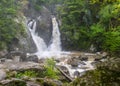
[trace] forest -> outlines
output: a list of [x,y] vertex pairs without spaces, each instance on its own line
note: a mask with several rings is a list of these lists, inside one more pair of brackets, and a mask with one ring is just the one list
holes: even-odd
[[[64,47],[65,45],[67,49],[79,50],[86,50],[92,45],[96,48],[95,51],[104,51],[108,52],[112,55],[118,55],[120,51],[120,1],[118,0],[63,0],[65,1],[59,0],[37,0],[36,2],[33,0],[29,0],[33,3],[37,3],[34,7],[39,10],[40,10],[40,5],[43,4],[53,7],[51,6],[55,4],[59,4],[62,6],[59,6],[55,9],[57,9],[57,15],[60,20],[61,20],[62,24],[60,27],[61,32],[62,36],[64,36],[65,41],[63,44]],[[5,0],[1,0],[0,9],[0,49],[7,48],[6,45],[9,44],[13,37],[15,37],[17,33],[17,31],[21,32],[22,31],[24,32],[22,29],[21,31],[22,26],[21,24],[18,24],[12,19],[18,16],[21,9],[23,9],[21,6],[20,1],[14,0],[8,0],[10,1]],[[24,4],[26,0],[23,2]],[[19,29],[18,26],[19,25]],[[72,45],[72,49],[71,47]]]
[[[32,85],[25,85],[30,81],[39,83],[39,85],[33,85],[34,86],[119,86],[120,84],[120,0],[0,0],[0,73],[1,71],[0,78],[0,86],[32,86]],[[94,70],[88,71],[82,76],[75,78],[74,80],[68,77],[67,78],[69,79],[63,78],[66,74],[64,76],[63,70],[61,74],[61,69],[56,66],[57,62],[63,61],[64,63],[63,58],[59,59],[53,56],[50,60],[43,57],[39,59],[39,56],[33,54],[36,52],[35,47],[34,39],[32,39],[31,32],[32,31],[27,28],[34,27],[34,24],[36,24],[36,36],[41,36],[38,34],[42,33],[43,42],[44,41],[49,43],[45,43],[47,48],[51,42],[51,39],[46,38],[55,38],[50,34],[53,34],[51,27],[53,27],[52,22],[52,18],[54,14],[60,31],[60,38],[61,46],[63,51],[80,52],[78,57],[71,57],[70,61],[75,59],[75,63],[73,61],[73,66],[77,67],[76,66],[77,62],[78,64],[82,64],[90,57],[84,56],[89,53],[91,56],[96,55],[93,65],[96,67]],[[19,69],[17,70],[11,67],[4,70],[6,64],[10,62],[9,60],[12,59],[14,60],[14,58],[20,57],[20,62],[23,61],[23,65],[29,65],[27,69]],[[1,77],[5,74],[4,80],[9,79],[11,80],[7,85],[3,83]],[[13,62],[9,64],[13,64],[16,66],[20,64],[13,61]],[[104,52],[108,54],[106,56],[102,56]],[[36,63],[36,66],[34,63],[30,63],[27,61],[32,61]],[[79,57],[80,62],[76,61]],[[21,80],[12,79],[10,78],[16,78]],[[30,65],[34,66],[31,68],[29,68]],[[100,59],[105,59],[105,62]],[[8,59],[5,62],[4,59]],[[31,23],[30,27],[29,26],[30,22]],[[70,64],[72,62],[67,62]],[[33,77],[35,79],[32,81]],[[70,76],[70,74],[67,75]],[[18,85],[15,84],[18,83]],[[32,50],[32,54],[31,53]]]

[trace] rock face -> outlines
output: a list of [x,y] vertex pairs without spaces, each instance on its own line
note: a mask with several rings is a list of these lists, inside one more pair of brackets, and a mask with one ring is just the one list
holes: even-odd
[[16,62],[30,62],[28,61],[34,62],[38,62],[39,60],[37,56],[35,55],[27,55],[27,53],[20,51],[12,51],[6,54],[6,55],[1,58],[0,59],[1,62],[7,62],[5,61],[9,62],[7,61],[11,62],[9,61]]
[[41,9],[40,10],[36,10],[33,5],[33,3],[28,3],[28,7],[25,9],[24,10],[24,15],[28,18],[34,20],[32,19],[36,20],[36,25],[37,23],[36,28],[37,28],[36,31],[41,38],[43,38],[47,45],[48,45],[51,39],[52,31],[52,24],[51,17],[51,13],[45,6],[41,6]]
[[[44,69],[43,65],[37,63],[31,62],[5,62],[1,64],[0,65],[1,69],[5,69],[14,70],[21,70],[34,69],[43,70]],[[0,73],[1,73],[1,72],[0,71]]]
[[38,32],[38,35],[43,38],[47,45],[48,45],[51,39],[52,31],[52,27],[51,14],[47,8],[46,7],[42,7],[41,12],[40,19],[38,19],[37,28],[36,32]]
[[[19,46],[18,47],[20,51],[26,52],[33,53],[37,51],[36,45],[35,44],[29,31],[27,30],[26,31],[26,36],[25,37],[21,36],[19,36]],[[27,25],[26,28],[27,29]]]
[[26,61],[26,57],[28,57],[25,55],[27,54],[21,51],[12,51],[8,53],[4,56],[3,57],[1,60],[0,58],[1,62],[4,62],[4,60],[7,61],[5,60],[10,59],[14,61],[15,62]]
[[[43,39],[48,46],[50,43],[51,38],[52,34],[52,28],[51,13],[45,6],[40,5],[41,7],[41,9],[37,10],[36,9],[34,5],[35,5],[31,0],[27,0],[24,2],[25,1],[20,1],[21,4],[24,4],[21,11],[20,12],[20,13],[16,19],[15,17],[15,20],[16,22],[21,24],[25,30],[25,34],[24,35],[16,34],[16,39],[15,37],[9,46],[9,51],[13,51],[18,50],[31,53],[35,53],[37,50],[36,46],[32,38],[30,31],[29,32],[27,24],[29,19],[34,20],[35,20],[37,25],[36,26],[36,32],[42,39],[43,37]],[[35,1],[37,0],[32,0]]]
[[38,62],[38,57],[35,55],[31,55],[27,57],[25,61],[27,61]]
[[21,24],[23,27],[19,29],[22,29],[24,33],[25,34],[20,35],[22,34],[16,34],[16,35],[15,39],[14,37],[11,43],[9,45],[9,50],[8,48],[9,53],[11,51],[16,51],[17,50],[25,52],[33,53],[37,51],[36,45],[35,44],[30,33],[28,29],[27,30],[28,27],[26,23],[27,23],[26,20],[27,22],[27,18],[26,18],[23,14],[19,15],[19,17],[15,18],[15,20],[16,22]]

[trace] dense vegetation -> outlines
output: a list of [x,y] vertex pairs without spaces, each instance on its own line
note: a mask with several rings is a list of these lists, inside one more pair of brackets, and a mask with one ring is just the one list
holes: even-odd
[[23,29],[22,30],[23,26],[20,24],[22,23],[18,23],[15,21],[15,17],[17,17],[19,7],[17,1],[13,0],[1,0],[0,3],[0,50],[3,49],[7,48],[8,47],[8,43],[9,45],[12,41],[14,37],[15,39],[16,35],[17,34],[19,33],[24,34],[22,33]]
[[[33,6],[36,11],[40,11],[42,5],[48,7],[51,12],[55,12],[54,9],[56,4],[58,4],[56,13],[59,20],[60,19],[62,23],[60,27],[62,35],[62,39],[64,47],[65,47],[69,50],[88,50],[92,44],[96,49],[93,51],[105,51],[109,53],[111,55],[115,55],[118,57],[120,56],[119,51],[120,53],[120,0],[2,0],[0,2],[0,50],[4,49],[8,49],[9,43],[10,45],[13,40],[13,39],[17,37],[17,34],[21,34],[23,35],[24,28],[21,22],[17,22],[18,16],[21,17],[20,14],[24,8],[26,4],[29,1]],[[120,68],[120,59],[118,58],[113,58],[112,56],[112,59],[106,61],[99,65],[97,69],[92,71],[87,72],[86,75],[83,76],[72,83],[71,82],[71,86],[80,86],[78,85],[85,86],[108,86],[119,85],[120,77],[120,72],[119,74]],[[46,71],[41,73],[49,78],[58,79],[59,72],[58,74],[58,72],[54,70],[55,62],[49,59],[47,63],[46,61],[45,67]],[[14,75],[14,77],[19,78],[21,78],[25,76],[30,77],[37,77],[39,74],[34,71],[30,70],[27,71],[18,73]]]
[[118,54],[116,53],[120,52],[120,0],[65,0],[64,3],[60,9],[59,7],[60,13],[61,14],[59,14],[62,20],[62,24],[61,28],[62,34],[64,37],[65,42],[63,43],[68,43],[69,45],[70,46],[65,45],[69,48],[72,46],[73,49],[78,49],[84,50],[89,48],[92,44],[96,47],[96,51],[106,51],[112,54]]

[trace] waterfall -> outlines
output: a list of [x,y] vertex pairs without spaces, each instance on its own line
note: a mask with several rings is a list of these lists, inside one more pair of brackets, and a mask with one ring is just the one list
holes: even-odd
[[41,53],[40,54],[44,51],[45,51],[47,47],[43,39],[39,36],[38,35],[36,31],[36,22],[37,21],[33,20],[29,22],[28,25],[29,30],[31,33],[32,39],[33,39],[35,44],[37,48],[37,52]]
[[49,47],[48,49],[51,51],[57,52],[55,51],[61,51],[61,44],[60,33],[59,29],[58,24],[55,17],[53,17],[52,20],[53,27],[52,36],[52,41],[51,39],[52,43]]
[[35,44],[37,48],[37,52],[35,54],[39,56],[37,57],[50,57],[55,56],[60,54],[61,48],[60,33],[59,29],[58,24],[55,17],[52,18],[53,29],[52,34],[51,43],[52,44],[48,45],[48,48],[46,44],[43,39],[39,36],[38,35],[36,31],[36,21],[34,20],[29,21],[28,24],[28,28],[31,34]]
[[[66,67],[64,68],[68,69],[68,71],[71,77],[73,78],[78,77],[79,72],[81,77],[82,73],[83,75],[85,71],[89,70],[93,70],[94,68],[91,63],[93,62],[91,61],[86,61],[85,63],[85,60],[83,65],[80,60],[80,62],[79,62],[78,66],[74,68],[71,64],[68,64],[69,59],[72,57],[73,57],[72,53],[68,52],[65,52],[61,51],[61,44],[60,33],[59,29],[58,24],[55,17],[53,17],[52,20],[53,28],[51,40],[50,42],[52,43],[47,46],[43,39],[43,38],[40,37],[36,31],[37,28],[36,27],[37,23],[36,25],[37,22],[34,20],[30,20],[28,23],[28,28],[30,32],[34,42],[37,48],[37,52],[35,53],[33,53],[39,57],[37,58],[48,58],[50,57],[61,58],[63,57],[60,62],[55,65]],[[74,52],[73,54],[74,54],[75,57],[76,56],[75,54],[79,54]],[[80,55],[77,55],[78,56]]]

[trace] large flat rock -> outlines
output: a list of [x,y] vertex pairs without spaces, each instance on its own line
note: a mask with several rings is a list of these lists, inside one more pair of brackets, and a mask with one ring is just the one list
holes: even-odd
[[44,66],[42,64],[31,62],[3,62],[5,63],[0,63],[0,69],[4,69],[15,70],[20,70],[24,69],[22,70],[27,69],[32,69],[32,68],[36,69],[40,69],[40,70],[44,69]]

